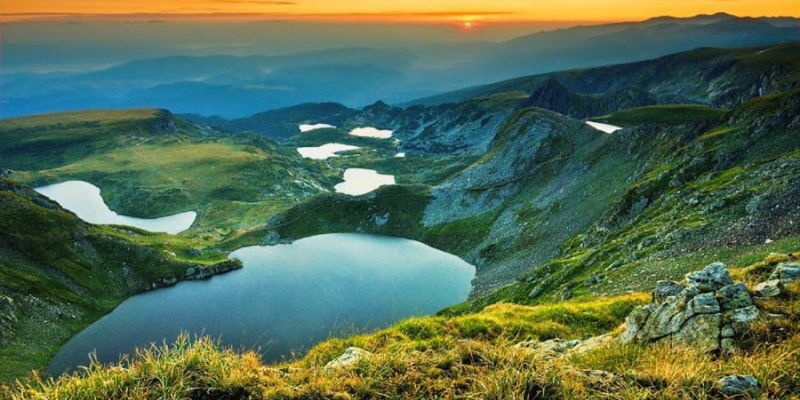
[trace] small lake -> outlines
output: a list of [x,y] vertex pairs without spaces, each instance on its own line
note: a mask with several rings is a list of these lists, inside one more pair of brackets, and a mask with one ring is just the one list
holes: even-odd
[[316,160],[325,160],[329,158],[338,157],[337,153],[349,151],[358,150],[360,147],[336,143],[329,143],[324,145],[315,147],[301,147],[297,148],[298,153],[305,158]]
[[343,174],[344,181],[334,186],[336,192],[342,193],[354,196],[362,195],[371,192],[384,185],[392,185],[396,183],[393,175],[386,175],[380,174],[374,170],[358,168],[347,168]]
[[279,360],[295,352],[301,353],[316,343],[333,336],[343,336],[384,327],[407,317],[430,314],[467,299],[476,268],[457,257],[412,240],[360,234],[328,234],[300,240],[288,245],[246,247],[231,254],[243,261],[244,268],[203,281],[181,282],[175,286],[134,296],[67,342],[50,363],[50,372],[57,374],[87,363],[89,352],[96,350],[99,361],[114,362],[121,355],[153,342],[173,341],[181,331],[220,338],[223,344],[240,349],[257,349],[267,362]]
[[361,137],[365,137],[383,139],[388,139],[392,137],[394,131],[383,129],[379,129],[372,127],[360,127],[352,129],[349,133],[349,135]]
[[621,127],[603,123],[590,121],[586,121],[586,124],[595,129],[601,131],[605,133],[613,133],[624,128]]
[[81,219],[92,224],[111,224],[131,226],[152,232],[158,232],[176,234],[189,229],[194,222],[197,216],[196,212],[190,211],[164,217],[151,219],[138,218],[120,215],[109,209],[102,197],[100,189],[92,184],[84,181],[68,181],[61,183],[35,188],[36,191],[56,202],[65,209],[74,213]]
[[301,133],[309,132],[314,130],[323,129],[332,129],[337,128],[333,125],[323,123],[319,123],[317,124],[300,124],[298,127]]

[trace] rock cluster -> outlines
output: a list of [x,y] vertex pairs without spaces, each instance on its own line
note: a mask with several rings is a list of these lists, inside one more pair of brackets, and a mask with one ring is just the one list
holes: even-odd
[[757,297],[766,298],[774,297],[780,295],[784,290],[785,285],[790,282],[800,280],[800,263],[782,263],[777,266],[769,277],[765,282],[760,283],[754,287],[754,292]]
[[676,282],[660,281],[653,292],[654,303],[636,308],[626,319],[627,329],[620,337],[621,343],[649,343],[666,340],[689,344],[704,351],[729,351],[735,347],[736,339],[748,332],[752,323],[759,317],[760,313],[744,284],[738,283],[734,284],[725,265],[721,263],[714,263],[701,270],[686,275],[686,286]]
[[543,358],[555,358],[583,353],[609,344],[614,338],[610,335],[606,334],[593,337],[583,340],[565,340],[558,338],[551,339],[540,342],[535,340],[525,341],[516,344],[515,347],[533,350]]

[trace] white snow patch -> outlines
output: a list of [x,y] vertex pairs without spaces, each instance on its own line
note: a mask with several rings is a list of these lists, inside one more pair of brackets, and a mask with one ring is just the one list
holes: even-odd
[[395,158],[404,158],[406,157],[406,153],[404,152],[400,152],[394,155]]

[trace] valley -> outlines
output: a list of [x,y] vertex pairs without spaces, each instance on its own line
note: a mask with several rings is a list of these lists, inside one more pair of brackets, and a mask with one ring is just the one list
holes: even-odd
[[[0,194],[3,230],[0,239],[0,359],[5,365],[0,381],[11,383],[33,369],[44,371],[54,355],[57,372],[71,369],[95,345],[101,362],[115,362],[118,353],[177,337],[183,330],[212,337],[195,341],[181,335],[173,348],[152,347],[128,367],[105,369],[94,365],[87,376],[71,375],[55,382],[30,380],[30,397],[39,392],[51,395],[69,386],[147,392],[141,377],[173,359],[182,369],[196,361],[207,372],[171,383],[176,397],[197,395],[196,386],[230,399],[258,393],[266,398],[370,398],[363,393],[414,393],[420,397],[446,397],[447,390],[474,395],[496,373],[489,399],[523,392],[537,398],[609,394],[617,384],[633,398],[656,393],[665,399],[682,390],[701,391],[711,378],[662,376],[653,365],[668,348],[608,346],[561,362],[535,352],[517,351],[525,341],[578,340],[622,334],[621,325],[636,307],[650,303],[650,292],[658,281],[675,281],[718,260],[730,266],[731,275],[753,292],[778,267],[794,268],[800,244],[800,46],[795,42],[748,48],[694,50],[645,61],[523,77],[393,105],[380,101],[359,109],[331,103],[310,103],[229,120],[155,109],[97,110],[0,119]],[[777,298],[757,300],[759,308],[785,316],[758,322],[733,359],[711,360],[689,350],[684,361],[717,372],[763,363],[768,351],[755,343],[768,339],[784,356],[774,370],[758,370],[765,390],[776,397],[795,392],[797,331],[797,284],[786,282]],[[574,368],[612,371],[628,380],[599,388],[561,379]],[[366,373],[329,368],[354,346],[370,355],[353,356]],[[351,319],[327,321],[331,304],[360,312]],[[215,306],[240,314],[223,325]],[[126,333],[143,338],[134,343],[125,336],[129,323],[149,330]],[[272,336],[263,327],[271,322],[285,330]],[[293,266],[297,275],[281,274],[276,265]],[[644,371],[639,378],[624,374],[631,365]],[[239,269],[203,282],[185,282]],[[163,326],[146,326],[157,313]],[[66,198],[58,193],[59,185],[70,185]],[[234,330],[249,332],[238,343]],[[102,379],[137,383],[100,384]],[[301,330],[303,340],[287,344]],[[308,264],[292,265],[303,254]]]

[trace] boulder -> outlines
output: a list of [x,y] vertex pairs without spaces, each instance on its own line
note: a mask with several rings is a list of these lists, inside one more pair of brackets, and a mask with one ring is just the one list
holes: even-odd
[[716,292],[717,298],[722,309],[722,310],[726,311],[738,309],[751,306],[753,304],[751,296],[746,287],[743,283],[737,283],[737,284],[726,286]]
[[654,290],[653,291],[653,302],[657,304],[661,304],[669,297],[678,295],[684,288],[683,286],[676,282],[672,281],[662,280],[658,281]]
[[748,375],[731,375],[721,378],[717,383],[717,387],[723,395],[730,397],[737,398],[755,399],[759,397],[760,393],[760,386],[758,381],[754,376]]
[[704,270],[687,274],[687,285],[683,286],[675,282],[660,281],[653,293],[653,303],[635,308],[626,319],[626,330],[618,339],[623,343],[651,343],[665,340],[669,340],[694,346],[705,352],[728,351],[735,347],[736,339],[747,333],[752,323],[760,314],[747,289],[742,283],[733,284],[726,266],[720,262],[707,266]]
[[704,352],[713,352],[721,349],[720,336],[722,316],[718,314],[710,314],[698,315],[686,320],[682,327],[672,335],[673,339],[679,342],[693,346]]
[[697,287],[702,292],[708,292],[715,291],[725,286],[732,284],[733,282],[728,272],[726,265],[720,262],[716,262],[709,265],[702,270],[690,273],[686,275],[686,280],[689,286]]
[[577,354],[582,354],[595,349],[609,345],[613,340],[613,336],[607,334],[603,334],[605,335],[596,336],[582,341],[578,344],[566,352],[570,355]]
[[372,353],[357,347],[348,347],[344,353],[327,363],[324,368],[328,370],[350,367],[354,365],[361,360],[372,355]]
[[780,280],[774,279],[776,280],[770,280],[760,283],[754,287],[754,292],[757,297],[763,298],[767,298],[774,297],[780,295],[783,289],[783,286]]
[[782,283],[785,284],[793,281],[800,280],[800,263],[780,263],[775,269],[770,276],[768,280],[778,280]]

